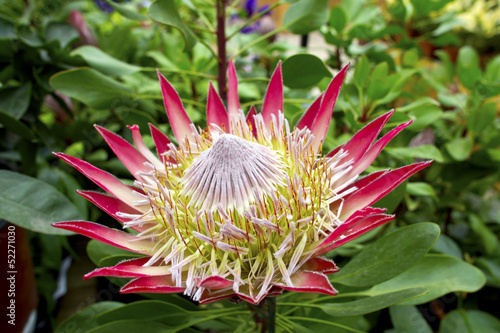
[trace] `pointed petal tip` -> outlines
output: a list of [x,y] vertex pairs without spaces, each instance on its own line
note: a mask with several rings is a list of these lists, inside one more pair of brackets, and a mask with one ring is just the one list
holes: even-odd
[[134,130],[139,130],[139,126],[136,124],[132,125],[131,127],[131,125],[127,125],[127,129],[128,128],[133,131]]

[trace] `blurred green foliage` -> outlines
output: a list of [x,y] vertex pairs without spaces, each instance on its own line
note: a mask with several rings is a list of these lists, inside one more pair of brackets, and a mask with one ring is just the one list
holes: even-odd
[[[263,18],[264,14],[233,22],[232,16],[244,17],[236,3],[227,3],[227,57],[233,57],[240,80],[239,93],[245,113],[252,104],[260,107],[270,73],[282,59],[285,88],[285,114],[293,126],[335,71],[350,60],[352,68],[342,88],[323,149],[325,153],[346,141],[370,120],[395,107],[396,111],[385,131],[412,118],[414,122],[383,151],[368,171],[397,167],[421,159],[434,159],[433,166],[411,178],[378,204],[399,215],[396,220],[330,253],[342,270],[330,278],[340,293],[335,297],[288,293],[278,299],[278,326],[281,331],[305,332],[325,330],[326,325],[337,332],[379,330],[390,332],[448,332],[459,328],[468,332],[491,332],[499,330],[500,272],[500,118],[500,68],[499,41],[500,5],[494,1],[480,1],[488,11],[480,12],[473,2],[444,0],[340,1],[329,9],[327,1],[303,0],[291,1],[282,24],[263,32],[241,33],[242,28]],[[96,189],[93,184],[51,154],[61,150],[126,179],[128,173],[93,129],[93,124],[100,124],[130,140],[132,135],[125,125],[139,124],[146,144],[153,148],[153,138],[144,131],[150,122],[173,138],[164,110],[155,70],[159,69],[177,89],[191,119],[202,127],[205,123],[205,105],[209,80],[217,81],[216,15],[213,1],[179,1],[175,0],[106,2],[114,11],[103,11],[92,1],[52,0],[16,0],[0,5],[0,156],[2,192],[0,198],[0,218],[34,231],[31,235],[38,286],[49,317],[56,316],[56,304],[52,299],[58,267],[68,248],[66,236],[57,235],[49,223],[63,219],[88,219],[109,225],[115,223],[75,193],[76,189]],[[83,331],[104,332],[147,325],[152,332],[170,330],[201,331],[210,328],[222,332],[253,332],[250,315],[240,313],[246,308],[223,302],[211,307],[196,308],[175,294],[144,302],[156,302],[139,307],[140,318],[128,317],[126,324],[110,320],[131,313],[126,304],[105,301],[84,309],[59,326],[76,325]],[[273,37],[285,28],[296,34],[318,33],[333,51],[326,61]],[[90,258],[99,266],[124,259],[124,254],[92,240],[88,247]],[[173,315],[183,319],[180,327],[173,327],[168,318]],[[168,307],[165,317],[146,309]],[[103,311],[91,322],[82,318]],[[14,202],[22,204],[23,209],[9,209]],[[208,315],[217,308],[226,316]],[[196,320],[206,315],[207,321]]]

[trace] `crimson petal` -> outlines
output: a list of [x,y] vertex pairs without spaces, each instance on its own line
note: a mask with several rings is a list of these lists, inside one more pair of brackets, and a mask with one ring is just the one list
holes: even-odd
[[133,204],[139,198],[133,194],[133,189],[119,181],[116,177],[94,166],[89,163],[74,157],[61,153],[54,153],[54,155],[62,159],[74,167],[100,187],[107,192],[113,195],[131,207],[141,209]]
[[330,295],[334,296],[338,293],[333,287],[326,276],[322,273],[315,272],[309,271],[296,271],[290,278],[294,286],[292,287],[276,283],[275,284],[283,289],[291,291],[303,292],[312,293],[312,292]]
[[315,138],[313,144],[313,149],[318,149],[325,137],[330,123],[335,103],[337,99],[349,65],[348,63],[333,79],[324,94],[318,111],[310,130],[314,134]]
[[179,145],[184,145],[184,139],[192,139],[192,130],[190,125],[192,124],[182,104],[180,97],[174,88],[161,73],[157,69],[157,74],[159,79],[164,103],[169,121],[175,136]]
[[325,258],[319,257],[315,257],[305,262],[303,266],[301,266],[300,270],[305,271],[310,271],[319,272],[328,275],[339,271],[339,269],[332,260]]
[[177,287],[173,281],[171,275],[165,275],[163,276],[140,277],[131,281],[123,287],[120,291],[122,293],[177,293],[182,292],[186,289],[183,287]]
[[85,280],[93,277],[100,276],[111,276],[116,277],[127,278],[157,276],[162,276],[171,274],[167,266],[144,266],[150,258],[148,257],[143,258],[138,258],[130,260],[124,261],[112,267],[105,267],[96,269],[88,274],[84,275]]
[[206,112],[207,120],[207,125],[214,124],[221,128],[226,132],[230,131],[229,130],[229,122],[227,113],[224,105],[219,95],[215,90],[211,82],[209,82],[209,87],[207,101],[207,108]]
[[94,126],[104,139],[116,155],[124,165],[136,179],[141,180],[143,179],[136,173],[143,172],[148,172],[152,170],[144,164],[149,161],[138,151],[129,143],[121,137],[116,134],[109,131],[104,128],[97,125]]
[[266,128],[270,131],[270,126],[273,114],[275,117],[276,121],[278,120],[279,112],[283,112],[283,86],[282,71],[281,60],[277,66],[272,76],[268,86],[264,100],[262,111],[262,115]]
[[231,59],[228,65],[227,75],[228,79],[228,90],[227,94],[228,102],[228,115],[238,115],[240,109],[240,105],[238,93],[238,85],[235,68]]
[[52,223],[53,226],[59,228],[75,232],[85,236],[102,242],[114,246],[134,252],[142,254],[152,254],[153,250],[157,243],[149,240],[138,240],[136,236],[125,232],[110,228],[104,226],[96,223],[85,221],[68,221],[64,222]]
[[398,168],[400,169],[393,170],[378,178],[364,187],[351,194],[345,199],[339,219],[343,219],[351,215],[355,211],[370,205],[377,201],[395,188],[405,180],[415,173],[431,164],[432,160],[427,162],[418,163]]

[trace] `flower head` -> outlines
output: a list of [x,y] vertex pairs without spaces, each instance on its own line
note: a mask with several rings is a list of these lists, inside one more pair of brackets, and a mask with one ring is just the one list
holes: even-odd
[[321,148],[348,65],[338,73],[327,88],[309,108],[294,129],[283,116],[283,87],[280,63],[271,78],[261,113],[257,114],[253,106],[245,117],[238,100],[236,73],[231,62],[228,71],[228,111],[211,84],[208,91],[207,128],[197,128],[190,121],[175,90],[162,75],[158,73],[167,114],[178,145],[174,144],[154,126],[149,126],[159,155],[155,155],[144,145],[138,126],[130,127],[136,148],[120,137],[100,127],[95,127],[135,178],[135,187],[129,187],[113,176],[81,160],[62,154],[55,154],[75,167],[112,196],[83,190],[79,193],[135,232],[129,233],[86,221],[56,222],[56,227],[74,231],[106,243],[144,255],[139,258],[122,262],[115,266],[96,269],[84,277],[111,276],[134,278],[120,290],[125,293],[132,292],[183,293],[203,303],[226,298],[240,299],[257,304],[266,296],[278,295],[284,290],[337,294],[325,275],[338,271],[335,264],[321,255],[394,218],[382,209],[370,206],[414,173],[427,166],[429,162],[414,164],[391,171],[385,170],[359,177],[391,139],[411,122],[401,124],[376,141],[377,137],[393,112],[386,113],[367,125],[350,140],[327,155],[321,155]]

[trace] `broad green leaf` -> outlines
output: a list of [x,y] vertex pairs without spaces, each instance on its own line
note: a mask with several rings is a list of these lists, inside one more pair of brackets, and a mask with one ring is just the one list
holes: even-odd
[[96,109],[106,109],[119,106],[125,104],[130,104],[132,91],[129,87],[104,75],[96,70],[88,68],[78,68],[57,73],[50,80],[51,86],[56,90],[66,95],[74,98]]
[[125,17],[130,19],[135,20],[141,21],[148,20],[148,17],[136,11],[138,10],[134,8],[130,8],[124,4],[120,4],[110,0],[105,0],[109,5],[119,13]]
[[32,83],[28,82],[18,87],[12,87],[6,88],[0,91],[0,111],[2,111],[17,119],[21,118],[27,110],[29,106],[31,97],[31,84]]
[[424,105],[420,107],[415,108],[408,112],[408,114],[414,121],[408,128],[414,131],[420,131],[426,127],[433,124],[443,116],[443,112],[440,107],[432,105]]
[[152,19],[158,22],[175,28],[179,30],[182,34],[184,36],[185,44],[184,50],[186,51],[191,49],[196,43],[196,38],[192,31],[185,25],[180,16],[175,2],[174,0],[157,0],[149,7],[148,14]]
[[457,258],[462,259],[463,257],[462,251],[455,241],[448,236],[442,233],[434,245],[432,249],[432,251],[438,252],[439,253],[448,255],[453,256]]
[[457,258],[445,255],[429,254],[422,258],[411,268],[397,276],[380,284],[374,286],[366,292],[369,295],[378,295],[385,293],[392,292],[409,288],[424,288],[429,291],[427,295],[405,302],[405,305],[413,305],[425,303],[451,292],[459,291],[470,292],[474,292],[480,289],[484,285],[486,280],[484,274],[477,268]]
[[370,72],[370,64],[368,60],[365,55],[362,55],[359,59],[356,65],[353,76],[353,81],[354,85],[359,89],[357,90],[362,90],[363,87],[366,83],[368,79]]
[[376,100],[381,99],[386,96],[389,92],[392,86],[391,82],[388,81],[384,79],[380,79],[372,76],[369,85],[367,89],[367,96],[372,100]]
[[179,324],[188,320],[192,316],[191,312],[175,305],[160,301],[152,300],[147,300],[145,301],[137,301],[119,308],[110,310],[100,314],[97,317],[97,322],[101,325],[124,319],[131,320],[166,321],[165,323],[171,322],[172,323]]
[[113,322],[97,327],[87,332],[92,333],[110,333],[125,332],[156,333],[164,333],[168,332],[169,326],[158,322],[143,320],[133,320],[124,319],[117,321]]
[[471,89],[478,80],[482,77],[482,73],[479,64],[479,57],[476,51],[470,46],[463,46],[459,51],[457,58],[457,74],[462,85],[469,89]]
[[133,73],[139,71],[140,67],[126,63],[115,58],[102,51],[102,50],[96,47],[88,45],[84,45],[76,49],[69,54],[73,56],[76,55],[83,57],[82,58],[86,61],[88,65],[96,69],[105,74],[113,76],[119,76]]
[[79,38],[78,32],[70,25],[66,23],[56,22],[52,22],[48,24],[45,33],[45,38],[47,41],[58,40],[61,49],[65,49],[69,45],[75,40]]
[[314,30],[327,23],[329,17],[328,0],[300,0],[290,6],[283,17],[283,26],[287,27],[289,31],[295,34],[306,34]]
[[491,82],[500,82],[500,56],[497,56],[490,61],[489,61],[487,65],[486,66],[484,78],[488,81]]
[[448,153],[454,160],[459,161],[463,161],[467,159],[470,155],[473,147],[473,142],[472,138],[468,137],[460,138],[445,143],[445,148]]
[[[92,262],[99,267],[100,262],[107,257],[118,255],[135,255],[132,252],[110,245],[100,242],[96,240],[90,240],[87,245],[87,253]],[[136,255],[136,257],[140,257],[140,255]]]
[[23,123],[6,112],[0,111],[0,127],[4,127],[9,131],[22,137],[26,139],[31,140],[35,139],[35,134]]
[[412,195],[421,196],[429,196],[433,198],[437,199],[436,194],[433,188],[430,184],[423,182],[411,182],[413,183],[408,183],[407,188],[406,190],[408,194]]
[[486,276],[488,281],[488,285],[492,285],[500,289],[500,258],[496,257],[492,258],[479,257],[475,262],[476,266],[480,267]]
[[479,109],[470,109],[467,118],[467,128],[473,133],[477,135],[481,134],[487,127],[493,123],[496,117],[497,109],[497,105],[494,103],[486,103]]
[[298,89],[308,88],[320,82],[324,77],[333,77],[321,59],[313,55],[307,54],[296,54],[286,59],[283,63],[283,78],[284,84],[291,88]]
[[433,332],[429,325],[418,309],[414,306],[401,306],[397,305],[389,308],[390,318],[391,316],[391,321],[396,332],[406,332],[431,333]]
[[412,147],[397,148],[387,147],[383,150],[393,156],[397,158],[409,158],[407,157],[416,158],[430,159],[438,162],[444,162],[444,158],[440,151],[435,146],[431,145],[420,145],[422,146]]
[[464,310],[453,310],[446,315],[440,324],[439,333],[495,333],[500,331],[500,320],[488,313],[482,311],[476,310],[462,311]]
[[32,231],[50,234],[69,235],[74,233],[60,229],[51,226],[51,223],[59,221],[78,220],[81,216],[76,207],[63,195],[50,185],[37,179],[7,170],[0,170],[0,214],[0,218]]
[[498,244],[498,239],[494,232],[487,227],[482,219],[473,213],[469,213],[469,220],[471,228],[481,239],[481,243],[485,249],[487,254],[491,255],[496,251]]
[[347,23],[347,15],[344,10],[341,6],[335,6],[330,10],[329,25],[332,27],[340,34],[346,25]]
[[419,56],[418,50],[417,48],[413,48],[408,51],[405,52],[403,56],[403,65],[409,67],[415,67],[417,64]]
[[315,307],[319,308],[329,315],[337,317],[340,316],[356,316],[377,311],[404,301],[410,300],[415,298],[420,299],[422,295],[426,294],[426,288],[410,288],[408,289],[395,291],[360,299],[354,301],[335,303],[316,305]]
[[93,304],[77,312],[57,326],[54,333],[59,333],[76,332],[85,333],[98,326],[98,325],[95,319],[98,314],[105,311],[121,307],[123,303],[111,301],[105,301]]
[[439,236],[440,231],[438,226],[433,223],[420,223],[401,228],[389,234],[367,246],[357,255],[346,264],[340,271],[332,276],[332,282],[358,287],[367,286],[371,286],[390,279],[405,271],[409,268],[418,260],[427,253]]

